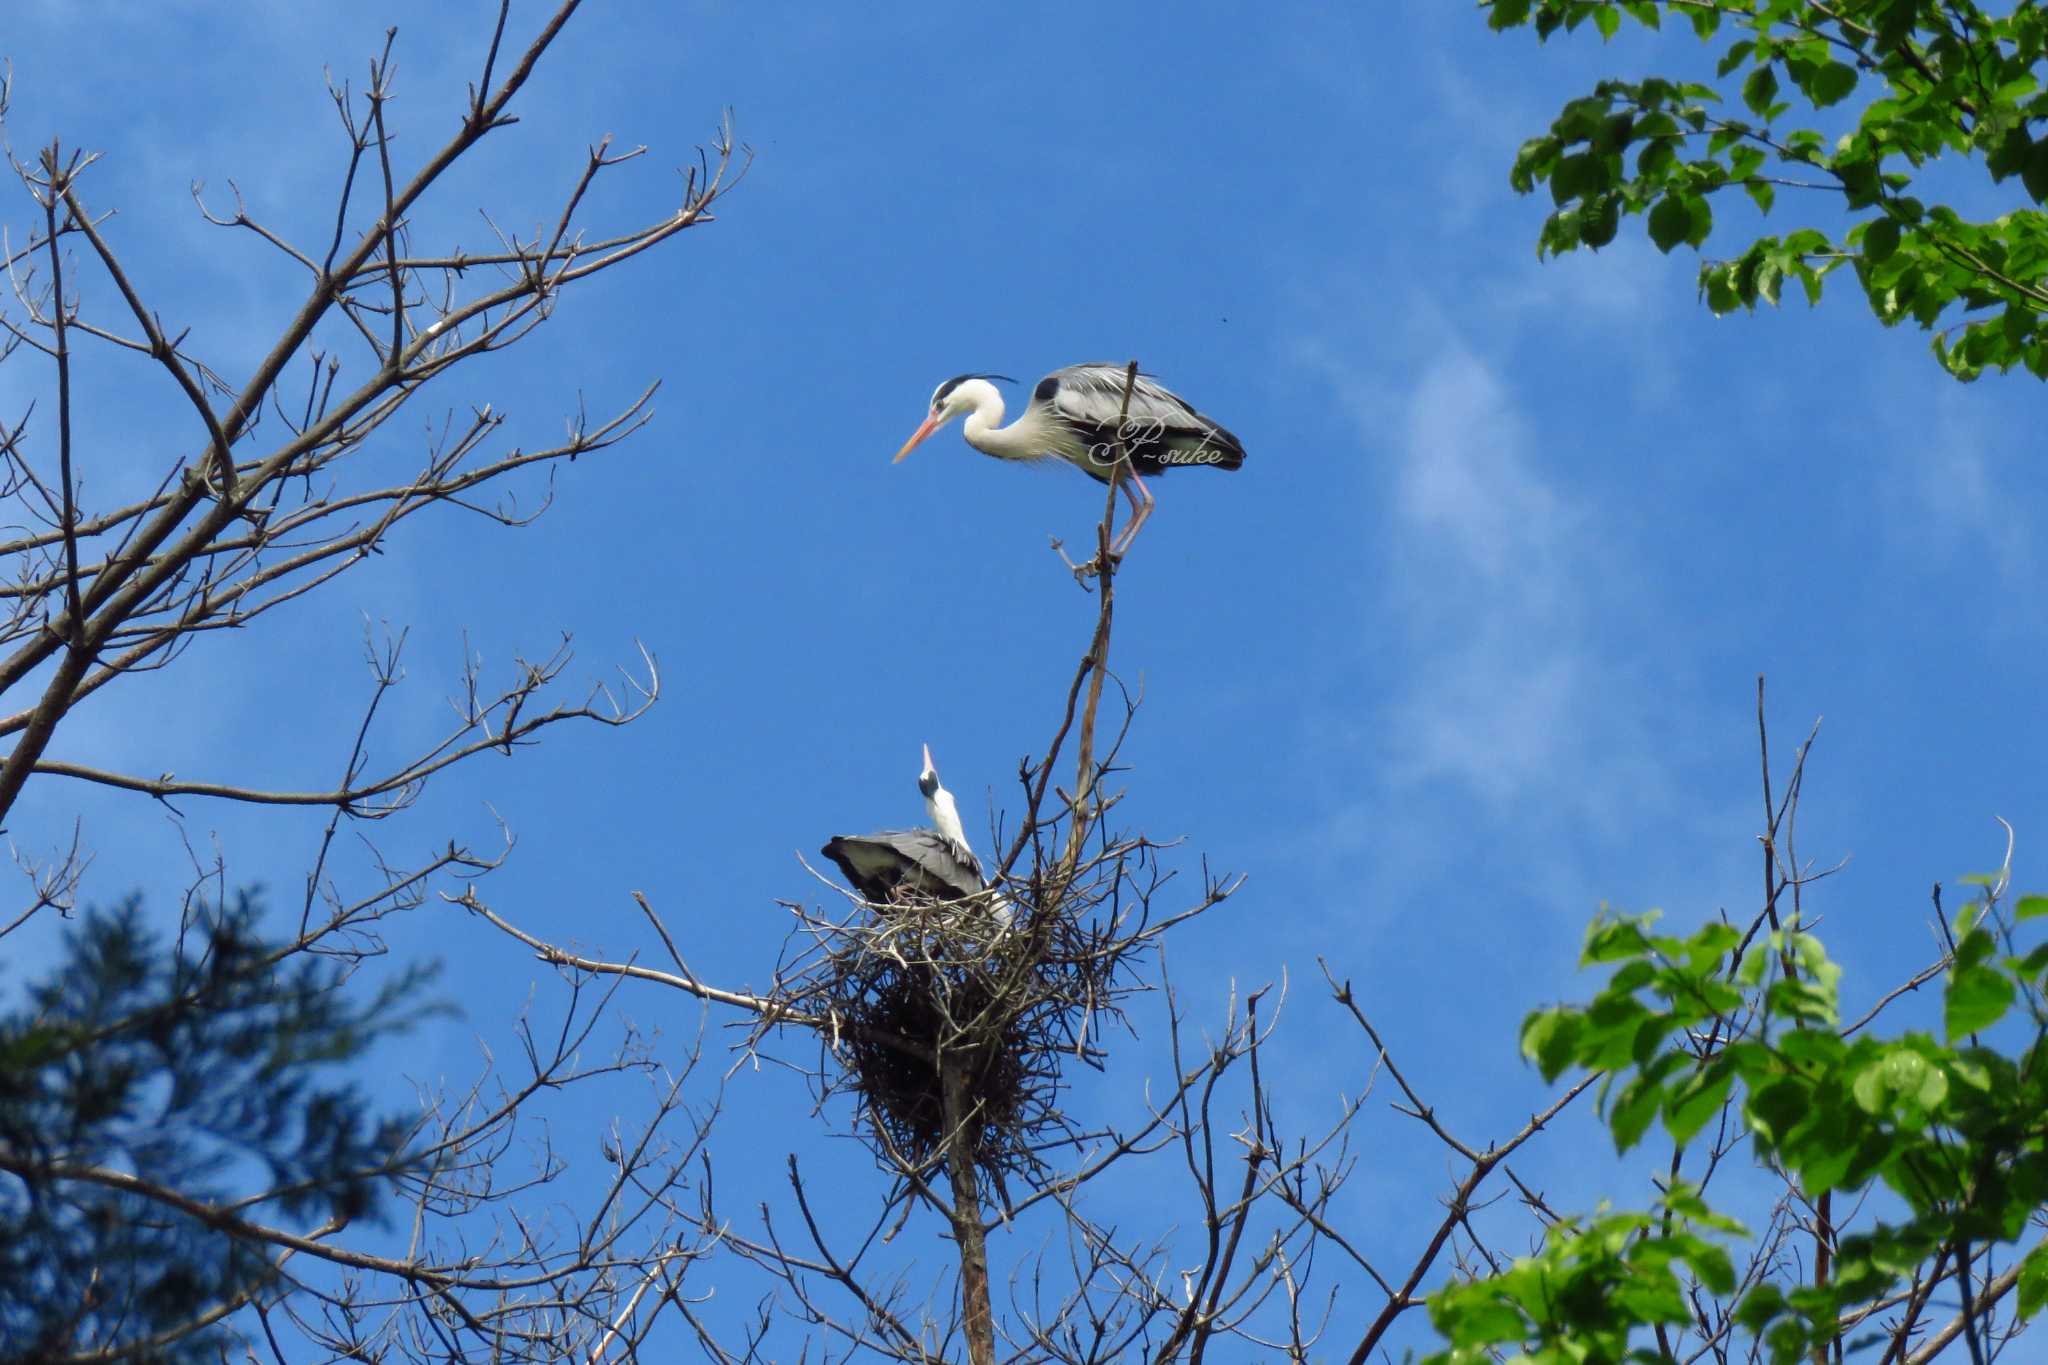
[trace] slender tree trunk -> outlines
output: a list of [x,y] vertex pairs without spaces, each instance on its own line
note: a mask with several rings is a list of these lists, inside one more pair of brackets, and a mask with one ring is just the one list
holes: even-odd
[[942,1051],[939,1062],[945,1121],[948,1134],[948,1166],[952,1195],[952,1225],[959,1256],[962,1309],[971,1365],[994,1365],[995,1357],[988,1265],[973,1138],[967,1122],[969,1111],[966,1077],[957,1058]]

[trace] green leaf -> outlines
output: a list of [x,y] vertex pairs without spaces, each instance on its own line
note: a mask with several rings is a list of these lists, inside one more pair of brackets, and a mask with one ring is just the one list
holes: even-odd
[[1691,229],[1692,217],[1683,199],[1676,194],[1667,194],[1652,207],[1648,217],[1648,230],[1653,242],[1661,252],[1668,253],[1687,238]]
[[2048,914],[2048,896],[2036,895],[2027,895],[2019,898],[2014,907],[2015,920],[2021,922]]
[[1673,139],[1667,137],[1654,137],[1645,142],[1637,158],[1637,173],[1645,180],[1660,183],[1666,179],[1676,162],[1676,152]]
[[[1433,1298],[1431,1304],[1432,1318],[1457,1346],[1473,1348],[1520,1341],[1527,1335],[1528,1325],[1524,1315],[1510,1304],[1469,1292],[1465,1286],[1457,1286]],[[1492,1286],[1482,1283],[1469,1289],[1486,1289]]]
[[1988,961],[1997,950],[1997,943],[1989,933],[1975,927],[1976,912],[1972,907],[1966,907],[1958,919],[1956,927],[1959,937],[1955,955],[1955,967],[1960,970],[1975,967]]
[[1736,1219],[1714,1212],[1700,1196],[1697,1187],[1684,1182],[1680,1182],[1673,1185],[1663,1201],[1666,1208],[1697,1226],[1723,1232],[1736,1237],[1747,1237],[1747,1229]]
[[2048,1301],[2048,1242],[2034,1246],[2021,1262],[2018,1282],[2019,1312],[2022,1318],[2032,1318]]
[[1489,26],[1497,31],[1522,25],[1527,22],[1532,0],[1493,0],[1489,16]]
[[1559,211],[1548,216],[1541,231],[1538,251],[1539,257],[1546,254],[1554,255],[1573,250],[1578,244],[1579,221],[1576,212]]
[[[1918,1095],[1930,1077],[1940,1077],[1943,1073],[1911,1048],[1897,1048],[1888,1053],[1881,1063],[1888,1086],[1893,1093],[1905,1096]],[[1940,1087],[1945,1093],[1945,1079]]]
[[1857,1144],[1851,1140],[1851,1132],[1844,1123],[1845,1113],[1838,1107],[1825,1107],[1815,1111],[1785,1139],[1786,1158],[1797,1168],[1801,1187],[1810,1194],[1844,1186],[1857,1154]]
[[1947,989],[1944,1010],[1944,1025],[1950,1041],[1981,1031],[1998,1021],[2013,1005],[2016,993],[2013,981],[1993,967],[1979,965],[1958,968],[1953,972]]
[[1772,1010],[1802,1021],[1831,1025],[1837,1022],[1833,993],[1824,985],[1810,981],[1784,978],[1773,983],[1767,992],[1766,998]]
[[1810,1069],[1832,1069],[1841,1059],[1845,1045],[1831,1028],[1808,1028],[1794,1029],[1779,1036],[1776,1043],[1777,1052],[1783,1059],[1802,1064],[1810,1064]]
[[1691,1234],[1674,1234],[1669,1240],[1674,1243],[1708,1292],[1720,1296],[1731,1293],[1735,1287],[1736,1279],[1732,1262],[1724,1249]]
[[1624,151],[1634,136],[1635,116],[1633,110],[1621,110],[1602,119],[1591,140],[1592,150],[1603,156],[1618,154]]
[[1532,192],[1537,182],[1550,176],[1561,150],[1560,142],[1553,135],[1526,140],[1519,149],[1510,171],[1510,184],[1519,194]]
[[[1631,1043],[1631,1060],[1637,1065],[1648,1069],[1665,1038],[1682,1024],[1672,1014],[1647,1014],[1636,1028]],[[1669,1074],[1668,1059],[1660,1059],[1655,1064],[1660,1070],[1660,1074]]]
[[1684,954],[1687,964],[1695,969],[1716,968],[1720,960],[1741,942],[1741,934],[1733,925],[1717,921],[1704,926],[1687,940]]
[[1552,170],[1550,180],[1554,203],[1560,206],[1596,187],[1601,176],[1597,159],[1588,151],[1559,157]]
[[[1713,226],[1713,192],[1738,184],[1761,212],[1775,212],[1776,187],[1765,179],[1776,162],[1805,166],[1795,179],[1837,189],[1850,212],[1881,207],[1889,225],[1853,229],[1846,244],[1796,248],[1765,237],[1696,273],[1702,301],[1718,315],[1778,300],[1789,276],[1817,304],[1826,275],[1848,263],[1873,313],[1888,327],[1910,322],[1931,332],[1935,359],[1959,381],[2019,367],[2048,380],[2048,315],[2027,305],[2048,289],[2048,219],[2031,208],[2048,202],[2048,140],[2035,137],[2048,121],[2048,17],[2033,3],[1951,25],[1931,22],[1932,8],[1905,0],[1868,0],[1843,17],[1795,0],[1760,0],[1728,8],[1742,26],[1712,57],[1716,71],[1707,83],[1648,77],[1604,80],[1563,106],[1540,153],[1525,147],[1509,178],[1519,191],[1549,179],[1559,208],[1540,227],[1538,257],[1606,243],[1620,214],[1644,213],[1652,242],[1667,254],[1681,241],[1703,249]],[[1480,0],[1495,28],[1534,22],[1539,38],[1592,29],[1616,37],[1626,16],[1653,28],[1666,0]],[[1848,131],[1778,126],[1790,94],[1825,112],[1858,103]],[[1959,160],[1988,183],[2024,181],[2026,206],[1981,193],[1950,168]],[[1724,11],[1703,5],[1685,7],[1700,36],[1715,34]],[[1942,202],[1925,202],[1929,185],[1969,208],[1975,219]],[[1954,320],[1958,302],[1967,311],[2004,309],[1999,318]],[[1916,73],[1901,54],[1918,48],[1929,63]],[[1740,96],[1739,120],[1716,116]]]
[[1779,85],[1774,67],[1768,64],[1756,67],[1745,80],[1742,87],[1742,97],[1746,106],[1759,116],[1766,116],[1779,91]]
[[1759,296],[1773,306],[1778,306],[1780,299],[1780,288],[1783,277],[1783,270],[1773,262],[1765,262],[1759,267],[1756,278]]
[[2021,181],[2030,197],[2038,204],[2048,199],[2048,142],[2035,142],[2020,169]]
[[1653,961],[1641,957],[1626,961],[1611,977],[1603,993],[1625,992],[1632,993],[1655,981],[1659,975],[1659,969]]
[[1991,1088],[1992,1080],[1990,1069],[1972,1057],[1960,1056],[1951,1059],[1947,1065],[1957,1080],[1980,1091],[1987,1091]]
[[1713,211],[1709,200],[1704,194],[1689,196],[1687,207],[1691,222],[1685,241],[1696,248],[1702,246],[1711,232],[1713,220]]
[[1612,242],[1618,231],[1620,195],[1609,193],[1587,201],[1581,213],[1581,239],[1588,247],[1596,250]]
[[2002,181],[2016,173],[2022,173],[2031,159],[2034,144],[2023,123],[2013,122],[1995,130],[1987,124],[1988,144],[1985,148],[1985,167],[1994,182]]
[[1733,1078],[1733,1069],[1719,1065],[1704,1072],[1685,1085],[1674,1089],[1665,1101],[1665,1128],[1675,1143],[1686,1143],[1719,1112],[1728,1094]]
[[1573,1061],[1575,1048],[1581,1029],[1581,1016],[1574,1009],[1554,1008],[1531,1014],[1523,1025],[1521,1041],[1524,1056],[1537,1064],[1546,1081],[1555,1080]]
[[1918,1088],[1911,1096],[1921,1107],[1931,1113],[1939,1109],[1947,1098],[1949,1091],[1949,1081],[1946,1072],[1938,1067],[1929,1064],[1921,1075]]
[[1580,1037],[1575,1053],[1579,1063],[1597,1069],[1611,1069],[1628,1065],[1634,1060],[1634,1040],[1642,1021],[1650,1012],[1630,996],[1603,995],[1582,1013]]
[[1586,943],[1582,951],[1581,965],[1618,961],[1642,955],[1649,948],[1645,927],[1655,915],[1647,915],[1630,918],[1612,918],[1604,915],[1594,920],[1589,927]]
[[1852,1096],[1861,1110],[1875,1117],[1892,1116],[1911,1130],[1924,1128],[1925,1118],[1945,1102],[1949,1089],[1948,1073],[1907,1044],[1890,1048],[1881,1058],[1857,1074],[1852,1086]]
[[1776,1284],[1765,1282],[1757,1285],[1744,1296],[1735,1314],[1737,1322],[1752,1334],[1758,1333],[1774,1318],[1786,1310],[1784,1291]]
[[1853,91],[1857,83],[1857,74],[1853,68],[1841,62],[1830,60],[1818,68],[1805,85],[1805,90],[1817,108],[1823,108],[1841,101]]
[[1808,1113],[1811,1088],[1801,1080],[1786,1078],[1771,1083],[1752,1091],[1745,1106],[1745,1115],[1754,1131],[1774,1144]]
[[1623,1089],[1608,1117],[1617,1152],[1626,1153],[1639,1142],[1658,1112],[1664,1097],[1663,1086],[1647,1076],[1639,1076]]

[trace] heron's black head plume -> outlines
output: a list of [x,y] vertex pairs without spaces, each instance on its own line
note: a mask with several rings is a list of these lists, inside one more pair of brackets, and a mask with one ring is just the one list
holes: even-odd
[[1013,384],[1020,382],[1011,377],[992,373],[970,373],[954,377],[942,383],[935,391],[932,401],[933,410],[938,409],[961,383],[971,379],[996,380]]

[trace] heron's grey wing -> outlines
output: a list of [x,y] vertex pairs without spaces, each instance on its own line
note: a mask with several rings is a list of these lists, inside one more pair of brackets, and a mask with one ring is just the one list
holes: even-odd
[[983,890],[985,884],[978,861],[970,850],[935,830],[919,829],[890,836],[896,848],[918,868],[927,884],[922,888],[930,894],[937,894],[956,899],[972,896]]
[[897,831],[865,836],[835,836],[822,848],[822,853],[837,865],[846,881],[863,899],[873,902],[884,902],[917,871],[913,860],[891,841],[901,836]]
[[1234,470],[1243,464],[1244,448],[1234,435],[1150,376],[1140,373],[1132,385],[1125,366],[1096,362],[1065,367],[1044,377],[1034,393],[1034,401],[1096,446],[1106,446],[1122,438],[1139,473],[1153,474],[1175,464],[1210,464]]
[[850,885],[868,902],[886,903],[905,891],[917,891],[946,900],[976,895],[985,885],[973,853],[933,829],[882,831],[863,836],[836,836],[825,845],[822,853],[836,863]]

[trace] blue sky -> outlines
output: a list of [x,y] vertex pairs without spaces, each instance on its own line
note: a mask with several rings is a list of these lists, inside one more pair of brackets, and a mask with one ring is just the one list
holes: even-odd
[[[511,413],[505,444],[548,440],[581,397],[599,412],[662,380],[656,424],[624,447],[561,470],[553,510],[528,531],[421,516],[376,561],[260,631],[203,642],[174,669],[108,690],[63,729],[51,755],[138,771],[316,786],[336,773],[368,682],[360,661],[364,619],[409,628],[408,675],[379,743],[393,756],[441,728],[466,641],[497,669],[575,634],[574,678],[599,679],[643,642],[661,660],[663,702],[627,731],[557,731],[542,748],[453,771],[376,838],[400,857],[509,826],[519,844],[485,897],[531,930],[620,954],[649,948],[627,893],[645,891],[708,978],[763,983],[788,920],[775,899],[818,897],[798,861],[831,834],[915,821],[918,744],[929,742],[974,831],[1013,799],[1016,761],[1043,745],[1093,612],[1045,545],[1085,537],[1101,497],[1078,475],[996,467],[947,432],[890,466],[939,379],[974,369],[1031,377],[1075,360],[1136,357],[1244,439],[1242,471],[1176,473],[1120,579],[1116,666],[1144,691],[1124,817],[1250,879],[1240,897],[1175,941],[1174,980],[1196,1020],[1219,1010],[1231,984],[1293,983],[1279,1075],[1304,1116],[1363,1084],[1370,1058],[1316,987],[1326,956],[1467,1137],[1511,1131],[1541,1095],[1513,1040],[1528,1009],[1590,990],[1573,963],[1593,909],[1663,907],[1678,925],[1751,908],[1758,885],[1754,683],[1764,673],[1780,760],[1823,714],[1800,827],[1802,854],[1848,867],[1816,894],[1852,1002],[1928,961],[1927,887],[1996,864],[2014,823],[2016,885],[2031,888],[2044,806],[2038,468],[2027,378],[1955,386],[1915,334],[1880,329],[1844,280],[1826,306],[1715,320],[1694,300],[1692,255],[1658,256],[1633,225],[1602,255],[1539,264],[1532,245],[1546,203],[1508,190],[1513,148],[1600,74],[1697,67],[1694,45],[1496,38],[1470,8],[1422,6],[1247,21],[1241,7],[984,11],[626,4],[581,13],[520,102],[524,123],[487,148],[421,221],[470,246],[486,240],[475,207],[522,227],[552,211],[598,135],[651,150],[596,197],[594,222],[658,213],[725,107],[756,158],[719,220],[584,290],[522,348],[455,377],[385,433],[397,460],[430,414],[486,400]],[[16,155],[55,135],[105,154],[85,189],[157,308],[228,374],[244,371],[299,300],[297,281],[254,242],[199,223],[185,187],[236,181],[255,215],[305,239],[329,216],[341,157],[321,68],[354,75],[397,21],[402,155],[438,144],[472,74],[483,7],[158,5],[108,20],[39,0],[9,13]],[[184,884],[189,843],[221,850],[232,879],[292,891],[319,831],[307,817],[187,802],[183,813],[47,779],[31,785],[8,836],[30,854],[82,827],[95,854],[87,900]],[[428,907],[395,934],[402,950],[442,954],[466,1012],[389,1063],[408,1079],[461,1073],[553,979],[454,910]],[[87,497],[110,501],[194,447],[171,393],[141,366],[104,358],[81,382]],[[1443,1184],[1443,1162],[1398,1116],[1374,1109],[1355,1212],[1394,1261]],[[813,1139],[805,1094],[787,1075],[739,1073],[718,1144],[741,1186]],[[1530,1163],[1589,1203],[1599,1138],[1569,1129]],[[46,379],[22,359],[0,368],[0,412],[11,419]],[[626,1008],[687,1038],[695,1007],[640,991]],[[1152,1033],[1131,1051],[1125,1099],[1158,1061]],[[857,1175],[865,1161],[842,1142],[815,1156]],[[48,946],[26,941],[5,975],[17,981]]]

